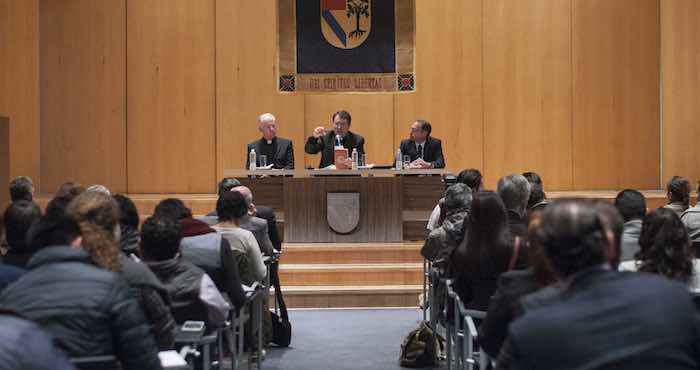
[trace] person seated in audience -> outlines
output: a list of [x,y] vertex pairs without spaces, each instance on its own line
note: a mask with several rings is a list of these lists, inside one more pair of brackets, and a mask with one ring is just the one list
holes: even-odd
[[535,172],[526,172],[522,174],[527,180],[530,185],[530,195],[528,199],[527,207],[528,211],[546,206],[547,203],[546,194],[543,187],[543,182],[540,176]]
[[29,242],[39,248],[28,265],[28,271],[20,279],[0,293],[0,305],[19,312],[35,322],[52,335],[59,347],[71,357],[80,357],[114,355],[121,363],[121,367],[126,370],[161,369],[157,346],[141,308],[129,290],[129,286],[120,274],[101,268],[97,263],[81,246],[82,242],[80,225],[59,212],[51,212],[47,210],[47,214],[40,219]]
[[536,236],[541,224],[541,216],[544,208],[532,210],[528,227],[527,243],[528,247],[528,268],[524,270],[511,270],[502,273],[498,279],[496,290],[490,301],[489,307],[485,318],[479,328],[479,343],[486,353],[493,358],[497,357],[506,338],[509,325],[523,312],[520,303],[520,298],[536,291],[554,282],[554,276],[544,259],[542,247],[538,242]]
[[361,156],[364,154],[364,137],[350,131],[349,132],[352,120],[351,116],[348,111],[341,110],[332,115],[333,130],[328,131],[322,126],[316,127],[313,132],[312,136],[308,137],[305,147],[305,152],[309,154],[316,154],[321,152],[321,158],[318,168],[324,168],[334,164],[334,147],[339,145],[348,150],[348,158],[351,154],[353,149],[357,149],[358,155]]
[[10,198],[11,202],[22,201],[27,201],[32,202],[35,189],[31,178],[26,176],[18,176],[13,178],[10,182],[9,186]]
[[119,272],[130,286],[132,292],[142,306],[147,319],[152,325],[153,333],[160,349],[169,349],[173,346],[176,326],[169,309],[170,299],[168,292],[155,275],[145,265],[126,256],[119,248],[119,225],[120,215],[118,203],[110,196],[101,192],[84,192],[73,199],[66,208],[66,215],[79,224],[83,236],[81,246],[89,254],[98,265],[110,271]]
[[441,259],[443,263],[448,263],[451,257],[453,252],[460,244],[465,237],[470,217],[470,209],[472,201],[472,194],[471,190],[467,185],[460,183],[456,183],[449,187],[445,193],[445,200],[441,207],[446,209],[447,216],[442,225],[431,232],[425,242],[421,250],[421,255],[425,258],[433,262]]
[[617,272],[608,264],[608,258],[616,253],[615,236],[607,227],[595,205],[588,201],[566,199],[552,202],[544,211],[537,238],[544,251],[544,255],[559,282],[556,289],[545,288],[522,299],[524,314],[510,325],[509,334],[497,362],[499,369],[696,369],[698,365],[698,331],[695,308],[685,286],[677,282],[649,274]]
[[217,210],[219,223],[213,227],[217,232],[221,233],[223,237],[227,239],[232,249],[237,251],[245,256],[247,261],[242,267],[239,263],[239,270],[243,284],[250,285],[255,281],[262,282],[266,275],[266,268],[262,258],[262,253],[254,236],[251,232],[240,227],[241,222],[248,212],[248,208],[242,193],[229,191],[223,194],[217,202]]
[[502,177],[497,184],[497,193],[501,198],[507,210],[508,227],[514,236],[525,237],[527,232],[527,206],[530,194],[530,185],[526,178],[521,175],[513,174]]
[[413,122],[410,128],[409,138],[401,141],[400,146],[401,155],[410,157],[412,167],[427,168],[445,168],[445,162],[442,150],[441,140],[431,136],[432,129],[431,124],[427,121],[419,119]]
[[690,203],[690,191],[691,189],[689,181],[685,178],[680,176],[673,176],[669,181],[667,185],[667,192],[668,204],[663,207],[673,210],[673,211],[680,217],[687,208],[688,210]]
[[32,225],[40,219],[41,215],[41,211],[37,205],[31,201],[22,200],[11,203],[4,212],[3,220],[7,247],[7,252],[1,261],[5,264],[25,269],[28,262],[36,250],[32,250],[26,241],[28,232]]
[[[478,169],[471,168],[460,171],[456,179],[456,183],[461,183],[466,185],[471,189],[471,193],[474,194],[483,190],[483,179],[482,175]],[[444,201],[443,197],[434,208],[429,218],[426,228],[431,231],[440,226],[446,215],[442,210],[441,205]]]
[[183,258],[187,261],[204,270],[214,282],[219,290],[226,293],[234,307],[240,309],[245,303],[245,296],[243,291],[236,261],[228,241],[206,223],[193,218],[191,212],[181,200],[172,198],[164,200],[156,206],[157,211],[154,217],[165,217],[175,220],[180,226],[182,239],[180,243],[180,250]]
[[257,157],[256,166],[262,166],[260,155],[266,155],[266,166],[271,164],[273,169],[294,169],[294,158],[293,145],[291,140],[283,138],[277,136],[277,128],[275,116],[270,113],[263,113],[258,118],[258,130],[263,134],[261,138],[248,144],[246,151],[246,164],[245,168],[249,170],[249,154],[251,150],[255,150]]
[[111,193],[107,187],[103,185],[99,184],[94,184],[85,189],[86,192],[95,192],[102,193],[107,195],[111,195]]
[[84,187],[78,183],[70,182],[66,182],[61,184],[54,195],[54,197],[68,197],[72,199],[81,193],[85,191]]
[[176,221],[167,217],[150,217],[143,223],[141,233],[141,252],[146,263],[166,287],[170,294],[172,301],[172,313],[178,323],[183,323],[187,321],[204,321],[208,328],[221,326],[227,318],[229,306],[209,276],[201,269],[183,259],[180,253],[181,231]]
[[8,264],[0,263],[0,292],[12,283],[18,279],[24,274],[25,270]]
[[508,228],[506,209],[501,199],[495,192],[480,192],[475,195],[472,202],[470,219],[467,229],[467,235],[454,253],[451,269],[456,277],[454,288],[467,308],[485,311],[488,307],[490,298],[493,294],[496,288],[497,279],[501,273],[508,270],[514,265],[519,249],[524,249],[524,246],[515,247],[514,239]]
[[[686,227],[687,228],[690,240],[694,243],[700,243],[700,199],[694,207],[688,208],[681,216],[681,220]],[[700,182],[698,182],[698,194],[700,194]]]
[[[242,185],[239,180],[233,177],[223,177],[219,182],[217,186],[217,196],[220,197],[226,192],[228,192],[235,187]],[[206,217],[213,217],[214,221],[210,222],[209,219],[203,220],[211,225],[218,223],[216,208],[214,210],[206,215]]]
[[232,189],[231,191],[241,193],[244,197],[248,210],[248,214],[241,218],[240,227],[253,233],[261,249],[261,252],[265,255],[270,256],[275,252],[271,241],[269,237],[267,222],[263,219],[255,216],[256,212],[256,207],[253,203],[253,195],[250,189],[244,186],[239,186]]
[[14,311],[0,307],[0,352],[0,370],[74,370],[75,368],[63,352],[56,347],[51,336],[31,321]]
[[620,259],[622,262],[633,260],[635,255],[639,250],[639,244],[638,242],[642,227],[642,220],[646,213],[646,201],[644,196],[641,192],[631,189],[625,189],[617,194],[614,204],[624,221],[624,229],[622,234]]
[[592,200],[594,210],[598,213],[605,228],[609,235],[612,235],[613,241],[613,247],[607,251],[611,253],[605,257],[612,269],[617,270],[620,263],[622,234],[624,229],[624,220],[615,206],[604,200],[599,199]]
[[639,239],[640,249],[635,256],[635,260],[623,262],[618,268],[622,271],[638,271],[659,274],[688,284],[690,288],[695,291],[700,290],[700,260],[694,258],[687,232],[684,225],[672,210],[664,208],[660,208],[652,211],[644,218]]
[[137,208],[132,200],[128,197],[121,194],[116,194],[112,197],[117,203],[119,207],[119,223],[120,235],[119,244],[120,250],[128,256],[134,255],[138,256],[139,251],[138,250],[140,240],[139,229],[140,220]]

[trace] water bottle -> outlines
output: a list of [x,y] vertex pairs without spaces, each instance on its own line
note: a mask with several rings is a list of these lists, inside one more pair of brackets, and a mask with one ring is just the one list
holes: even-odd
[[358,158],[359,156],[356,148],[353,150],[351,155],[352,161],[351,169],[353,170],[357,170],[358,168]]
[[254,149],[251,149],[250,153],[249,154],[249,170],[251,171],[255,171],[257,166],[257,157],[256,153]]
[[402,150],[398,149],[396,154],[395,163],[395,170],[401,170],[403,166],[403,164],[402,160],[403,160],[401,151]]

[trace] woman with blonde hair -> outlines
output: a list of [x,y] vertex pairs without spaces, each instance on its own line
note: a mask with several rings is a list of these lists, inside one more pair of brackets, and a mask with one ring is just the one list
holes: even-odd
[[173,347],[176,325],[169,308],[170,302],[167,290],[149,268],[145,265],[130,259],[119,250],[120,232],[120,213],[118,203],[110,196],[104,193],[96,192],[83,192],[71,201],[66,208],[66,214],[79,225],[82,235],[82,247],[95,261],[101,267],[112,272],[120,272],[131,288],[132,293],[137,297],[145,313],[148,320],[152,325],[154,334],[160,349],[168,349]]

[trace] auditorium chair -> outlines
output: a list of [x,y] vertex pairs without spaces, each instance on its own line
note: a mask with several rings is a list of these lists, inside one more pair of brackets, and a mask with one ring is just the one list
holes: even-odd
[[451,307],[452,320],[447,320],[447,336],[446,340],[447,358],[447,369],[473,370],[476,363],[480,370],[487,370],[490,360],[485,352],[480,348],[475,348],[475,344],[478,338],[478,332],[474,320],[483,320],[487,312],[467,309],[464,305],[459,296],[453,289],[451,280],[446,281],[447,290],[445,307]]

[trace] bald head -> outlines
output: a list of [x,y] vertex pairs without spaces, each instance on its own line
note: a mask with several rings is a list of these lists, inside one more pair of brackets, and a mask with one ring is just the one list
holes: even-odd
[[248,187],[244,186],[240,185],[242,186],[237,186],[231,189],[232,192],[237,192],[243,195],[247,207],[251,207],[253,203],[253,195],[251,191]]

